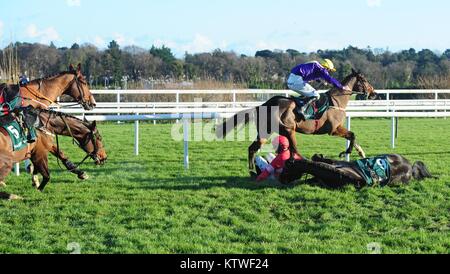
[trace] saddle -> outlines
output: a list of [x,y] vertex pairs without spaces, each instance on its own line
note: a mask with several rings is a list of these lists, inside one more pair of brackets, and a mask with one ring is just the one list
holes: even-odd
[[372,187],[379,186],[383,187],[389,184],[391,180],[391,166],[387,157],[383,156],[381,157],[369,158],[356,161],[358,168],[359,173],[360,173],[366,182],[367,185]]
[[[330,97],[328,95],[324,95],[317,101],[315,101],[311,103],[306,103],[308,102],[308,98],[300,97],[291,97],[291,99],[295,101],[296,105],[295,111],[296,115],[303,116],[307,120],[320,120],[323,115],[332,105]],[[303,114],[301,112],[303,107],[305,110]],[[308,104],[308,106],[305,105]]]

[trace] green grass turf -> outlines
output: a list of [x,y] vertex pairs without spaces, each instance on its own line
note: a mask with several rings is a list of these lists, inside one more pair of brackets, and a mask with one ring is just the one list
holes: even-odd
[[[100,124],[100,128],[109,154],[109,161],[106,166],[97,168],[90,164],[84,166],[91,178],[86,182],[79,182],[74,176],[58,169],[55,158],[51,158],[52,180],[43,194],[31,188],[30,175],[8,176],[6,191],[23,196],[25,201],[0,201],[0,253],[69,253],[68,243],[78,243],[83,253],[369,253],[367,245],[374,242],[381,244],[383,253],[450,253],[450,247],[450,121],[442,119],[400,119],[398,146],[394,151],[390,149],[390,119],[353,119],[352,126],[368,156],[394,152],[402,154],[412,161],[423,160],[433,173],[440,176],[440,180],[431,180],[395,188],[368,188],[359,191],[350,186],[341,190],[331,190],[303,184],[287,187],[269,181],[259,185],[249,180],[247,174],[247,148],[250,142],[197,142],[190,145],[191,170],[183,171],[183,143],[172,141],[170,133],[171,125],[141,124],[141,156],[133,156],[133,124]],[[319,152],[334,157],[343,150],[346,141],[328,136],[299,136],[299,149],[307,157]],[[66,139],[62,146],[75,161],[81,159],[84,155]]]

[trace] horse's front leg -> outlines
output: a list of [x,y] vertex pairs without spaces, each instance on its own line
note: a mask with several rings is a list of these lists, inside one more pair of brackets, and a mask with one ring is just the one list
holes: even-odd
[[354,133],[348,130],[342,126],[339,126],[336,130],[336,131],[331,134],[334,136],[341,137],[346,139],[346,140],[350,141],[350,144],[348,148],[345,152],[340,153],[339,157],[342,158],[346,155],[350,155],[353,151],[353,149],[355,145],[356,137]]
[[52,148],[49,152],[56,157],[61,160],[61,161],[68,171],[74,174],[76,174],[79,179],[83,180],[87,180],[89,177],[85,172],[81,170],[74,164],[70,161],[68,157],[66,157],[63,151],[54,146],[52,146]]
[[365,157],[366,159],[366,154],[365,152],[360,145],[356,143],[356,142],[355,140],[354,146],[356,150],[357,150],[360,157],[364,159]]

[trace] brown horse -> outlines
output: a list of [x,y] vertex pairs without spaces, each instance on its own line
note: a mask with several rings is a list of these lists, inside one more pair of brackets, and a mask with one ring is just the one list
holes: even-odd
[[96,106],[96,102],[81,71],[81,66],[80,63],[75,71],[72,65],[69,67],[69,71],[62,72],[57,75],[35,80],[32,81],[27,84],[20,86],[20,94],[19,96],[23,98],[23,107],[32,106],[35,108],[47,109],[49,105],[56,102],[57,98],[64,94],[70,96],[83,106],[84,110],[91,110]]
[[217,127],[216,134],[218,138],[223,138],[235,128],[242,124],[247,124],[251,121],[256,121],[258,134],[257,139],[249,148],[249,168],[251,171],[255,169],[254,165],[256,154],[267,141],[271,134],[276,133],[286,136],[289,140],[291,145],[292,155],[297,151],[297,142],[295,137],[296,133],[320,135],[328,134],[330,135],[344,138],[350,141],[350,146],[346,152],[341,153],[340,157],[346,154],[351,154],[355,146],[361,157],[364,158],[365,154],[361,147],[356,143],[356,137],[354,133],[349,131],[344,127],[344,123],[346,116],[346,108],[353,94],[364,94],[370,99],[375,99],[378,97],[373,88],[363,75],[359,72],[352,70],[352,74],[345,78],[343,85],[348,87],[353,91],[350,92],[334,88],[327,92],[320,101],[319,105],[329,98],[332,105],[325,112],[320,119],[304,121],[298,118],[295,112],[296,104],[293,98],[288,98],[280,96],[274,97],[260,107],[242,112],[229,119],[221,126]]
[[[46,138],[42,138],[42,144],[45,149],[39,149],[30,157],[34,167],[33,185],[42,191],[50,180],[48,169],[48,160],[47,156],[49,152],[59,159],[70,172],[78,175],[79,178],[84,179],[86,175],[82,171],[78,169],[78,166],[73,164],[60,148],[58,142],[56,145],[51,135],[59,135],[72,137],[78,146],[87,153],[82,163],[89,157],[93,159],[96,165],[103,165],[107,160],[107,155],[102,142],[102,138],[97,128],[95,121],[90,124],[87,120],[83,121],[73,116],[59,112],[44,110],[39,110],[39,117],[44,126],[39,132],[40,135],[45,134]],[[43,176],[43,180],[40,184],[37,175],[39,173]]]
[[[98,164],[102,164],[106,161],[107,156],[102,143],[102,139],[96,127],[96,123],[89,124],[78,119],[64,114],[41,110],[40,117],[48,115],[45,126],[45,131],[38,129],[37,139],[36,143],[28,144],[27,148],[20,151],[13,151],[12,146],[11,139],[8,134],[0,130],[3,134],[0,133],[0,186],[5,186],[4,180],[10,172],[14,162],[18,162],[29,159],[32,161],[34,167],[33,174],[33,183],[41,192],[50,180],[50,175],[48,167],[48,153],[50,152],[58,157],[64,158],[64,154],[54,145],[52,133],[56,134],[72,136],[78,143],[81,148]],[[0,193],[0,198],[12,199],[16,199],[21,197],[4,193]],[[39,184],[37,176],[39,172],[43,177],[43,182]]]
[[[368,186],[366,175],[364,175],[365,170],[362,170],[360,165],[355,161],[352,162],[340,161],[325,158],[321,155],[313,155],[312,161],[305,159],[293,162],[287,164],[283,172],[280,176],[280,182],[285,184],[293,182],[300,179],[305,174],[309,174],[314,176],[316,180],[328,187],[335,188],[339,188],[351,184],[358,188]],[[437,178],[430,173],[427,167],[423,162],[419,161],[412,164],[403,156],[395,154],[389,155],[382,155],[372,158],[387,163],[384,165],[389,166],[388,177],[382,179],[386,179],[381,183],[375,172],[371,171],[372,176],[377,179],[372,182],[372,186],[382,185],[383,186],[392,186],[400,184],[407,184],[413,179],[420,181],[429,178]]]

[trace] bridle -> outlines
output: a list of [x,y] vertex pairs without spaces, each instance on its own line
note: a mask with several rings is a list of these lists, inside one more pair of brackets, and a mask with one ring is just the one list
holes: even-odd
[[344,91],[343,93],[335,95],[333,96],[345,96],[358,95],[362,95],[369,96],[367,89],[367,87],[365,84],[361,84],[361,83],[368,82],[358,73],[354,76],[357,78],[354,88],[357,84],[360,88],[362,85],[364,86],[358,90],[355,91],[353,87],[353,89],[351,93],[346,92]]
[[68,106],[75,106],[79,104],[80,104],[86,109],[90,107],[88,102],[85,99],[85,93],[83,88],[82,87],[83,84],[87,84],[88,83],[84,82],[78,78],[78,76],[75,71],[73,74],[74,75],[74,79],[69,83],[65,89],[66,90],[72,85],[75,83],[80,96],[78,99],[78,100],[77,104],[71,105]]
[[[53,113],[58,116],[59,116],[65,125],[65,127],[62,131],[66,128],[69,132],[69,133],[72,138],[72,143],[80,148],[87,153],[81,162],[75,165],[73,169],[77,169],[86,162],[87,158],[92,158],[96,162],[101,162],[98,156],[99,148],[97,144],[98,137],[96,130],[91,129],[89,126],[85,126],[91,131],[79,142],[74,136],[64,116],[59,113]],[[92,142],[94,148],[91,153],[87,152],[86,146],[90,143],[88,142]],[[57,143],[57,153],[60,154],[60,148],[58,134],[55,134]],[[59,164],[59,157],[58,160],[58,166]]]

